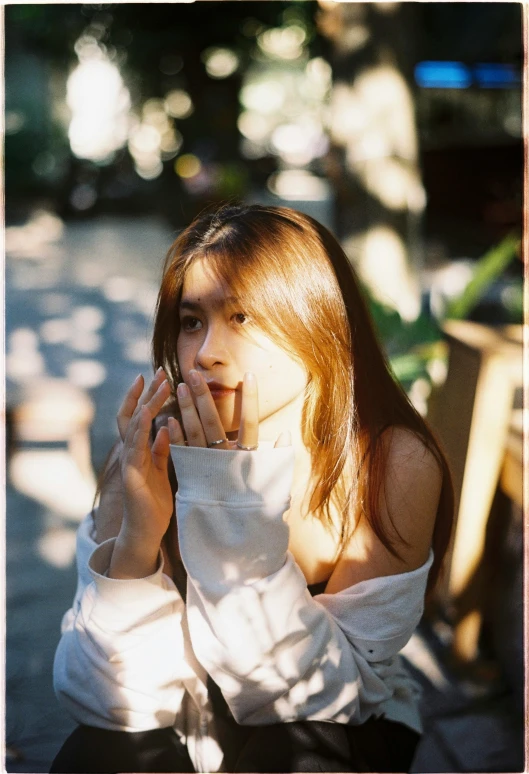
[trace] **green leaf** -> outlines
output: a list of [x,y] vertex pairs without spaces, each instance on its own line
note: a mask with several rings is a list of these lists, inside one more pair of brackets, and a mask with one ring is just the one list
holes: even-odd
[[453,319],[465,319],[482,297],[491,284],[498,279],[516,255],[520,242],[518,235],[510,234],[501,243],[493,248],[478,260],[474,268],[473,275],[469,282],[460,296],[452,300],[447,306],[445,317]]

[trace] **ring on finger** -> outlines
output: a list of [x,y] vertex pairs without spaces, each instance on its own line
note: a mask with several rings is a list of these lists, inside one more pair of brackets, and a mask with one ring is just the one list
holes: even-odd
[[214,441],[208,442],[208,447],[214,447],[221,444],[226,442],[227,440],[226,438],[222,438]]
[[258,448],[258,444],[250,446],[247,446],[242,444],[237,440],[236,444],[239,449],[246,451],[253,451],[257,449]]

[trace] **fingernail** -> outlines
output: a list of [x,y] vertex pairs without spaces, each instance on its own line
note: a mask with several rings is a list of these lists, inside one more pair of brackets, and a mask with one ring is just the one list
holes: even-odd
[[133,383],[133,385],[136,385],[142,377],[142,373],[138,374]]
[[198,371],[191,369],[189,372],[189,380],[192,386],[196,387],[200,385],[201,381]]
[[158,375],[163,369],[163,368],[161,365],[157,370],[155,375]]
[[252,372],[246,372],[244,376],[244,382],[246,386],[251,387],[256,385],[256,378],[254,373]]
[[189,395],[189,391],[187,385],[184,383],[180,383],[177,388],[177,393],[178,397],[183,398],[187,398]]

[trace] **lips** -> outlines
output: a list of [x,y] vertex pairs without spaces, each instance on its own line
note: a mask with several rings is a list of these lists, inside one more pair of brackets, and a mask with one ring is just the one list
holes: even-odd
[[213,381],[207,383],[211,394],[214,399],[219,399],[233,395],[236,391],[236,389],[220,383]]

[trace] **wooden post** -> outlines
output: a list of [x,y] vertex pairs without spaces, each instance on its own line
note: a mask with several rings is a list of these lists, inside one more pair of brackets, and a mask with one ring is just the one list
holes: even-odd
[[[450,349],[449,369],[446,382],[432,407],[430,421],[441,437],[452,468],[456,493],[456,520],[444,591],[445,603],[452,604],[455,610],[454,655],[460,661],[467,662],[476,659],[482,619],[482,591],[479,574],[489,513],[504,464],[515,391],[522,383],[521,340],[512,341],[512,329],[506,337],[498,330],[474,323],[448,320],[443,327]],[[464,610],[459,602],[465,594]]]

